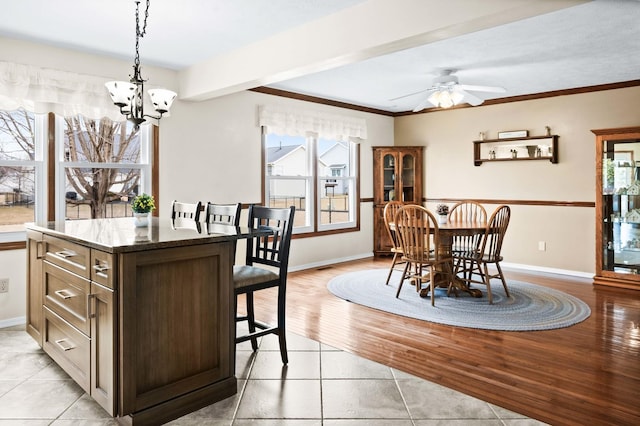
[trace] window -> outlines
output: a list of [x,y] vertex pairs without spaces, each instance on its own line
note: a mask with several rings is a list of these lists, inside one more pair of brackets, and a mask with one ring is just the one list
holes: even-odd
[[132,216],[130,204],[134,196],[143,192],[150,193],[149,130],[149,126],[142,126],[136,130],[131,122],[115,122],[108,119],[93,120],[78,116],[74,117],[56,117],[56,124],[58,145],[62,152],[58,178],[59,186],[57,201],[59,203],[58,212],[64,212],[64,219],[76,219]]
[[[133,195],[143,192],[152,193],[152,176],[157,174],[151,159],[152,125],[145,125],[136,130],[130,122],[115,122],[109,119],[93,120],[81,116],[63,117],[44,114],[35,114],[22,110],[0,111],[0,243],[24,241],[24,223],[49,218],[72,219],[131,216],[130,204]],[[47,158],[54,158],[54,170],[46,170]],[[4,244],[1,248],[17,248],[12,244]],[[50,192],[55,199],[48,203],[47,196]],[[157,188],[153,189],[157,199]]]
[[357,228],[357,202],[358,196],[357,173],[358,144],[351,142],[345,142],[312,136],[290,136],[264,132],[265,196],[264,204],[271,207],[284,207],[293,205],[297,208],[294,224],[294,233],[308,233]]
[[43,200],[44,194],[43,188],[44,168],[44,144],[46,132],[45,116],[31,113],[24,110],[0,111],[0,242],[13,241],[24,239],[24,223],[45,217],[35,207]]

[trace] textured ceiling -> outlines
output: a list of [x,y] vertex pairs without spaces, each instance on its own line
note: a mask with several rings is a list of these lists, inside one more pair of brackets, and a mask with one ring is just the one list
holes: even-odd
[[[274,83],[268,87],[394,112],[409,111],[423,99],[424,93],[393,101],[389,100],[426,89],[441,69],[455,69],[461,84],[505,87],[506,93],[473,93],[483,99],[500,98],[640,79],[640,0],[596,0],[537,16],[340,66],[328,70]],[[361,0],[181,0],[152,0],[147,36],[141,40],[140,53],[142,63],[180,70],[235,49],[366,2]],[[82,0],[19,0],[3,4],[0,20],[0,36],[33,41],[130,60],[133,56],[135,35],[133,0],[90,1]]]

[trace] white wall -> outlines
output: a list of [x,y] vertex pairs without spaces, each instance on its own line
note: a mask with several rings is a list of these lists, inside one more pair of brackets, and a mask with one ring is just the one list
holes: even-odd
[[[298,106],[305,109],[336,113],[366,119],[369,138],[360,144],[361,184],[361,198],[372,198],[372,145],[391,145],[393,141],[393,118],[304,102],[249,91],[197,103],[182,102],[178,108],[172,109],[172,117],[161,122],[160,133],[160,216],[168,214],[171,200],[176,199],[209,201],[223,203],[240,201],[247,204],[261,202],[261,132],[257,124],[257,105],[272,104]],[[371,255],[373,246],[372,219],[372,203],[361,204],[361,228],[359,232],[329,236],[293,239],[290,264],[293,269]]]
[[15,325],[23,324],[25,320],[26,310],[26,289],[25,282],[27,269],[26,268],[26,250],[11,250],[7,251],[0,251],[0,278],[9,278],[9,293],[0,293],[0,328]]
[[[595,137],[590,130],[640,125],[640,87],[622,89],[438,112],[400,117],[395,121],[395,145],[425,145],[425,166],[426,198],[468,198],[502,200],[574,201],[595,202]],[[512,205],[512,216],[503,250],[505,263],[509,263],[592,274],[595,270],[595,209],[591,207],[571,207]],[[496,138],[498,131],[528,130],[531,136],[544,135],[545,126],[550,126],[552,134],[559,135],[559,164],[543,161],[527,161],[484,163],[478,167],[473,165],[473,141],[478,140],[480,132],[484,132],[487,139]],[[538,251],[538,241],[546,241],[547,251]],[[486,205],[492,212],[497,205]]]

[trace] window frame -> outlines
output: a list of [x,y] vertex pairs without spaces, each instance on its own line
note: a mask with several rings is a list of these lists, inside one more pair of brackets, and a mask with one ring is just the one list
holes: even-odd
[[[73,163],[64,163],[64,145],[61,138],[59,143],[55,143],[59,132],[63,132],[63,127],[56,122],[63,119],[50,112],[46,114],[35,114],[36,120],[42,120],[42,131],[37,136],[36,151],[38,146],[42,148],[40,155],[36,152],[36,160],[40,169],[36,171],[35,208],[34,213],[36,222],[52,221],[64,216],[65,209],[63,196],[58,198],[58,194],[64,194],[64,168]],[[149,157],[148,164],[138,166],[148,168],[149,174],[149,183],[144,185],[150,185],[150,192],[158,203],[160,203],[159,190],[159,126],[149,123],[144,125],[149,133],[149,144],[146,153]],[[22,249],[26,248],[26,231],[0,233],[0,251]],[[100,163],[100,167],[122,167],[122,163]],[[159,210],[155,210],[152,214],[157,217]],[[88,163],[82,163],[85,168]],[[141,155],[145,154],[141,150]]]
[[[305,214],[310,216],[309,221],[310,225],[301,227],[294,227],[292,238],[302,238],[351,232],[356,232],[360,230],[360,143],[349,141],[351,166],[355,169],[354,176],[318,176],[318,144],[319,136],[305,136],[307,143],[307,159],[312,176],[276,176],[277,179],[307,179],[307,193],[313,205],[306,209]],[[320,205],[319,198],[322,193],[321,182],[328,179],[337,179],[353,181],[354,194],[350,201],[350,210],[353,214],[353,219],[346,223],[335,225],[320,225]],[[271,180],[268,176],[268,166],[266,160],[266,138],[269,133],[266,126],[261,126],[261,175],[262,179],[261,188],[261,204],[266,206],[269,195],[269,184]]]

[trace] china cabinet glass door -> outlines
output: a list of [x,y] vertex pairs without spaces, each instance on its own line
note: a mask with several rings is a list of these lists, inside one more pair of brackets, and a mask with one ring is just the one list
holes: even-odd
[[415,157],[410,154],[402,155],[402,201],[405,202],[416,203],[415,196],[414,186],[415,184]]
[[605,140],[603,148],[602,169],[601,173],[602,183],[602,248],[603,252],[602,261],[602,270],[626,274],[640,274],[640,161],[634,161],[640,158],[640,140]]
[[396,191],[395,187],[396,173],[396,156],[393,154],[386,154],[383,158],[383,181],[384,201],[391,201],[395,200]]

